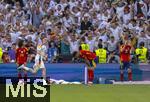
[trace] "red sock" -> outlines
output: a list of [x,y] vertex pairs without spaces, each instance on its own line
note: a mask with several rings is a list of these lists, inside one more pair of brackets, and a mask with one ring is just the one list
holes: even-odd
[[22,76],[20,72],[18,74],[18,78],[19,80],[22,79]]
[[94,71],[90,69],[88,69],[88,81],[93,82],[94,78]]
[[120,80],[123,81],[124,79],[124,74],[122,72],[120,75]]
[[132,81],[132,72],[128,72],[128,80],[131,81]]

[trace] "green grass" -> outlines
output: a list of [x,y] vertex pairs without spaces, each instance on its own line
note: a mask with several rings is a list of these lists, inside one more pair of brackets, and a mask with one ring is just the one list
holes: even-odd
[[77,85],[53,85],[55,86],[51,86],[50,91],[50,102],[150,102],[150,85],[95,85],[91,86]]

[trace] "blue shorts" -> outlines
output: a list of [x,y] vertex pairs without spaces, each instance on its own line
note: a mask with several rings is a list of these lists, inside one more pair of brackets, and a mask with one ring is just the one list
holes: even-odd
[[121,70],[130,69],[131,67],[131,63],[129,62],[121,62],[120,67]]

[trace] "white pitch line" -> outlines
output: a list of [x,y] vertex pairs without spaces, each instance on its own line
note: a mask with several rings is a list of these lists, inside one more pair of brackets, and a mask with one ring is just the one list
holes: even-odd
[[117,84],[120,85],[118,84],[123,85],[129,84],[130,86],[130,84],[135,85],[133,84],[138,85],[150,85],[150,81],[130,81],[132,82],[128,81],[123,81],[125,82],[113,82],[113,84]]

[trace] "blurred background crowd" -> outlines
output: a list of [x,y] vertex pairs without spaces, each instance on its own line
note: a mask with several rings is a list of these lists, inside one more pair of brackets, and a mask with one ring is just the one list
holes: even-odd
[[0,63],[6,63],[15,62],[15,53],[19,39],[24,40],[25,45],[28,49],[28,62],[34,62],[34,58],[36,53],[36,47],[38,43],[41,43],[41,39],[45,36],[48,40],[47,47],[47,53],[48,57],[46,62],[51,63],[64,63],[73,61],[71,56],[74,51],[78,51],[81,44],[89,44],[89,50],[93,52],[100,47],[106,49],[107,53],[107,63],[119,63],[119,45],[125,41],[123,40],[129,40],[134,48],[133,51],[133,55],[135,49],[138,48],[140,43],[143,42],[148,50],[150,50],[150,0],[0,0]]

